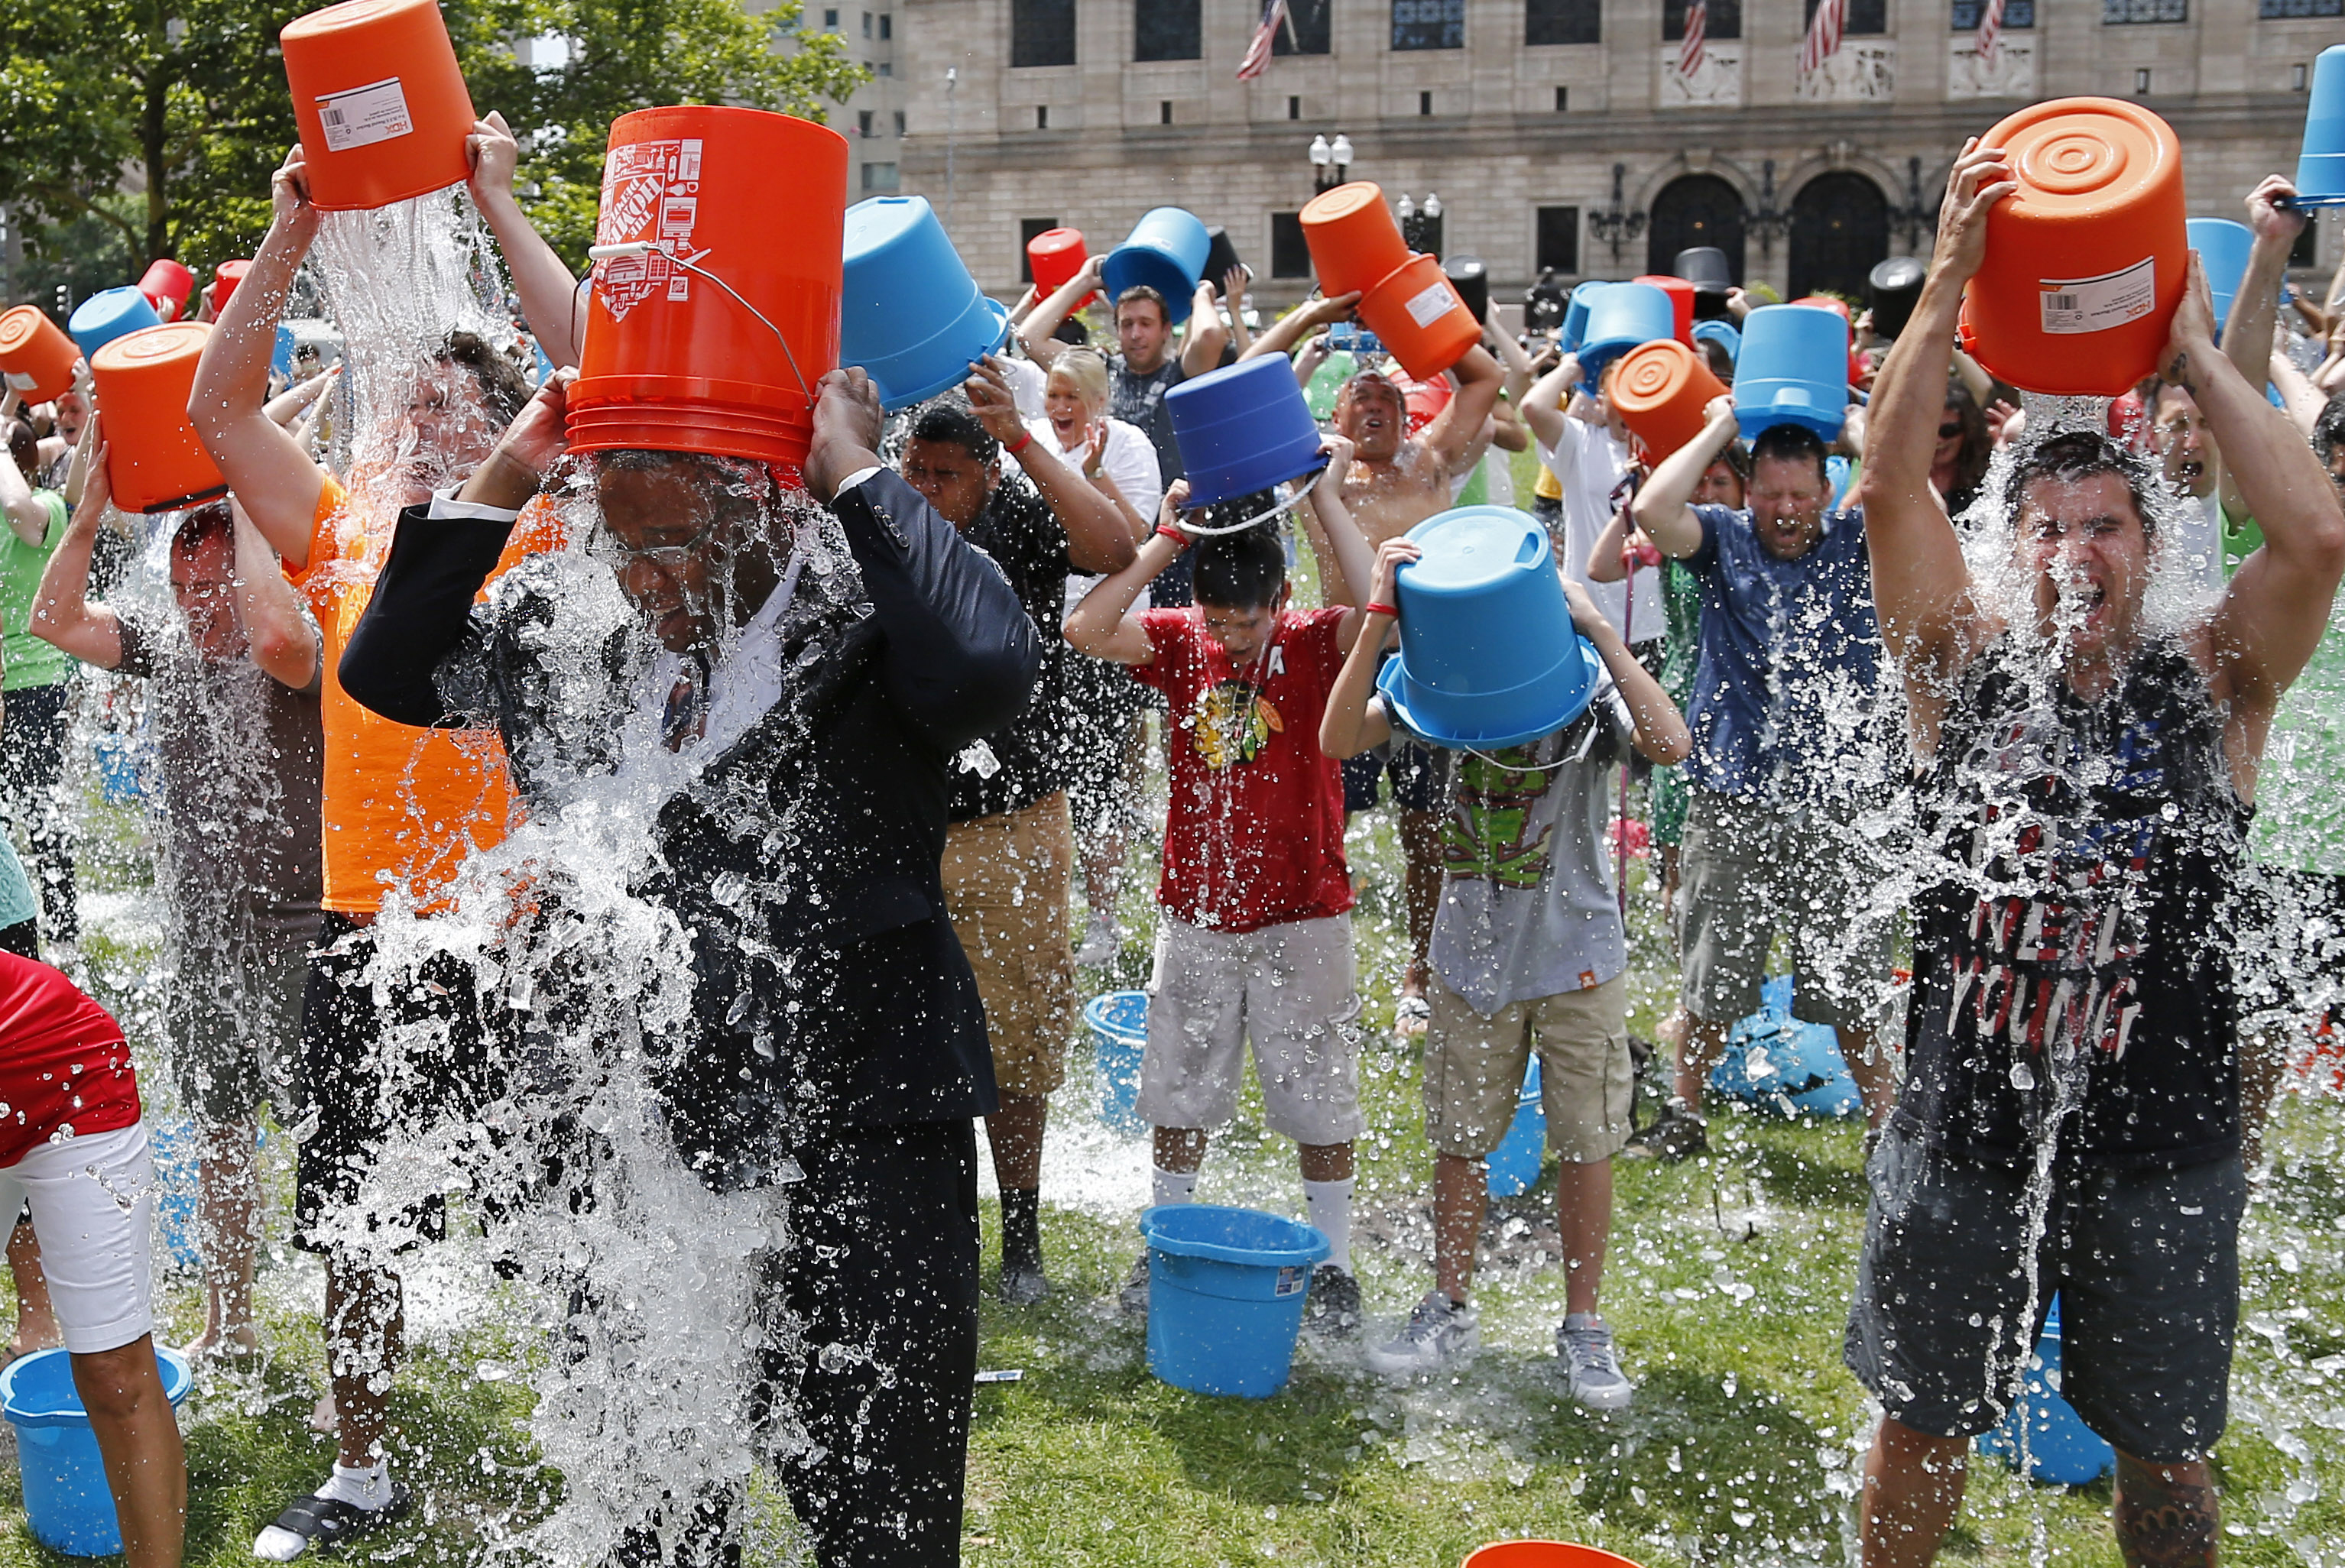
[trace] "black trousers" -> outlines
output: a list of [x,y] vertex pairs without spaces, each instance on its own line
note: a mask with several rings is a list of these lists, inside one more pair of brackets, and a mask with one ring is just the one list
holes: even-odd
[[0,746],[0,796],[10,820],[24,826],[30,853],[29,872],[39,891],[43,925],[51,942],[79,943],[75,835],[72,818],[59,794],[71,685],[61,683],[11,691],[0,698],[0,724],[5,724],[5,744]]

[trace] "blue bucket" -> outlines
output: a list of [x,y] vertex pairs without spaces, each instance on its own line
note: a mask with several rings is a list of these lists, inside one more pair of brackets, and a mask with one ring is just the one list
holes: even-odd
[[160,317],[144,293],[135,286],[126,285],[100,291],[86,299],[71,312],[67,329],[86,360],[102,346],[128,333],[161,324]]
[[1327,1256],[1331,1244],[1316,1228],[1277,1216],[1234,1207],[1180,1203],[1145,1209],[1139,1224],[1149,1249],[1151,1283],[1147,1345],[1150,1371],[1165,1383],[1194,1392],[1259,1399],[1275,1394],[1287,1382],[1314,1266]]
[[1832,497],[1828,506],[1832,511],[1843,508],[1856,476],[1855,465],[1847,458],[1838,454],[1829,454],[1826,460],[1826,473]]
[[1828,1026],[1802,1023],[1792,1017],[1793,977],[1785,976],[1770,978],[1763,987],[1761,1011],[1737,1022],[1730,1031],[1726,1049],[1710,1078],[1712,1087],[1729,1098],[1788,1117],[1806,1115],[1830,1118],[1852,1118],[1863,1115],[1862,1098],[1840,1053],[1836,1032]]
[[1083,1007],[1083,1019],[1092,1037],[1101,1087],[1101,1118],[1103,1124],[1120,1132],[1134,1133],[1146,1129],[1135,1108],[1146,1040],[1148,997],[1144,991],[1116,991],[1094,997]]
[[[294,372],[298,344],[291,329],[281,324],[277,328],[272,350],[270,366],[272,372],[290,379]],[[541,351],[540,359],[544,359]]]
[[1521,744],[1560,729],[1584,711],[1594,692],[1599,664],[1593,647],[1575,631],[1546,531],[1525,513],[1504,507],[1477,506],[1444,511],[1408,531],[1424,553],[1396,574],[1402,642],[1400,657],[1385,663],[1377,684],[1390,712],[1404,726],[1435,744],[1456,748],[1495,748]]
[[2191,218],[2186,224],[2188,247],[2198,251],[2208,283],[2215,316],[2217,336],[2220,335],[2247,267],[2253,240],[2253,232],[2243,224],[2222,218]]
[[94,742],[93,750],[103,801],[113,806],[129,805],[144,795],[143,766],[145,749],[139,737],[111,731],[101,733]]
[[200,1160],[200,1143],[189,1120],[183,1119],[149,1125],[149,1143],[154,1176],[157,1217],[163,1247],[170,1267],[190,1270],[200,1262],[200,1232],[198,1208]]
[[1578,349],[1583,370],[1583,384],[1590,392],[1596,391],[1602,371],[1613,359],[1646,342],[1676,338],[1676,310],[1668,293],[1656,285],[1631,282],[1609,285],[1599,291],[1589,306]]
[[1194,215],[1176,207],[1162,207],[1144,213],[1124,242],[1110,253],[1102,266],[1102,287],[1112,307],[1126,288],[1143,285],[1153,288],[1164,298],[1169,322],[1176,326],[1189,318],[1197,284],[1202,277],[1213,244],[1206,226]]
[[1724,345],[1731,362],[1739,366],[1741,339],[1741,332],[1729,322],[1714,319],[1697,321],[1690,331],[1696,344],[1707,340],[1715,340]]
[[[15,1427],[25,1520],[36,1539],[50,1549],[70,1556],[94,1557],[117,1555],[124,1550],[116,1509],[94,1433],[73,1380],[68,1351],[56,1348],[28,1354],[0,1371],[0,1413]],[[175,1351],[157,1349],[163,1387],[175,1411],[184,1402],[192,1382],[188,1362]]]
[[1828,444],[1841,434],[1849,401],[1849,325],[1837,312],[1816,306],[1778,305],[1753,309],[1744,320],[1733,392],[1739,426],[1745,440],[1754,440],[1768,428],[1788,424],[1809,430]]
[[1558,339],[1560,349],[1565,352],[1578,352],[1584,336],[1588,316],[1598,292],[1612,285],[1603,280],[1588,280],[1577,285],[1570,292]]
[[884,409],[893,411],[939,395],[967,378],[974,362],[1002,346],[1008,332],[1008,309],[981,293],[925,197],[872,197],[850,207],[845,215],[840,327],[840,364],[862,367],[877,384]]
[[2316,59],[2310,78],[2305,125],[2294,184],[2298,194],[2295,205],[2307,207],[2345,205],[2345,44],[2324,48]]
[[1264,491],[1325,468],[1327,460],[1312,411],[1284,355],[1272,355],[1237,363],[1181,383],[1165,395],[1164,403],[1191,488],[1190,504],[1202,506]]
[[2113,1445],[2091,1431],[2059,1391],[2061,1372],[2061,1329],[2056,1294],[2048,1308],[2033,1361],[2024,1380],[2023,1390],[2002,1425],[1974,1442],[1979,1452],[1998,1456],[2015,1469],[2019,1462],[2021,1423],[2025,1421],[2031,1477],[2036,1481],[2071,1486],[2088,1485],[2114,1470]]
[[1530,1058],[1513,1121],[1504,1139],[1486,1158],[1486,1179],[1488,1195],[1495,1199],[1514,1197],[1528,1189],[1537,1181],[1545,1156],[1546,1136],[1539,1058],[1535,1051]]

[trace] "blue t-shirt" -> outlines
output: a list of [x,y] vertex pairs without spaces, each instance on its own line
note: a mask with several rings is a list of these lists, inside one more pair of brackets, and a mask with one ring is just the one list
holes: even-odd
[[1748,511],[1699,505],[1703,543],[1683,563],[1696,580],[1700,604],[1699,658],[1688,715],[1693,750],[1684,767],[1692,782],[1715,792],[1790,804],[1877,792],[1885,774],[1875,716],[1880,645],[1861,510],[1827,512],[1822,537],[1807,553],[1789,561],[1771,555],[1757,539]]

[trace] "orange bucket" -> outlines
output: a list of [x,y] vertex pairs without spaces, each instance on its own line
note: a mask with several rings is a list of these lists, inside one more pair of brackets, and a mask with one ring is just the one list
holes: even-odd
[[1671,275],[1642,275],[1630,280],[1649,284],[1661,288],[1669,295],[1673,313],[1675,340],[1690,345],[1697,292],[1691,281]]
[[375,209],[463,182],[470,173],[464,143],[477,119],[436,0],[344,0],[296,19],[281,29],[280,42],[313,203],[325,210]]
[[1636,1563],[1603,1550],[1571,1543],[1526,1540],[1492,1543],[1475,1552],[1466,1560],[1463,1568],[1640,1568]]
[[1482,339],[1482,328],[1432,256],[1414,255],[1367,292],[1357,308],[1358,317],[1414,380],[1429,381],[1438,378]]
[[[810,443],[813,388],[838,359],[848,145],[837,132],[802,119],[749,108],[693,105],[634,110],[611,125],[580,375],[565,399],[571,450],[651,449],[724,455],[800,466]],[[771,199],[776,171],[788,171],[792,197],[785,207]]]
[[209,325],[187,320],[143,329],[108,341],[92,357],[91,367],[98,405],[105,410],[109,477],[114,505],[126,511],[157,512],[186,507],[224,494],[228,487],[214,460],[198,438],[187,411],[197,365],[210,331]]
[[[1038,298],[1046,298],[1075,276],[1089,258],[1082,232],[1071,228],[1054,228],[1037,235],[1027,242],[1026,250]],[[1098,298],[1097,290],[1076,303],[1075,309],[1081,309]]]
[[1299,223],[1323,293],[1330,297],[1357,291],[1365,294],[1410,261],[1410,253],[1378,185],[1361,181],[1345,184],[1315,197],[1301,210]]
[[1608,393],[1610,406],[1643,444],[1653,461],[1659,462],[1688,443],[1706,426],[1706,404],[1728,391],[1700,355],[1673,339],[1646,343],[1621,357],[1613,366]]
[[2181,150],[2174,132],[2160,117],[2133,103],[2081,96],[2037,104],[2008,116],[1989,131],[1983,145],[2002,147],[2020,188],[1989,209],[1985,263],[1965,291],[1961,330],[1964,345],[1993,375],[2024,389],[2047,394],[2117,396],[2154,370],[2186,284],[2188,246]]
[[231,259],[218,264],[215,270],[212,307],[215,320],[224,312],[230,298],[248,274],[251,265],[250,259]]
[[0,372],[8,387],[21,393],[25,403],[47,403],[71,389],[79,350],[72,339],[36,306],[19,305],[0,315]]

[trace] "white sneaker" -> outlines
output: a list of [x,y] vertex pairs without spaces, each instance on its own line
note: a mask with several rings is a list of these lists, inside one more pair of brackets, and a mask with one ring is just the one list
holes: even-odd
[[1634,1389],[1619,1367],[1610,1329],[1593,1316],[1574,1315],[1557,1330],[1558,1354],[1566,1363],[1568,1373],[1568,1393],[1575,1401],[1594,1411],[1616,1411],[1629,1407]]
[[1478,1321],[1470,1305],[1458,1305],[1438,1288],[1429,1291],[1413,1310],[1409,1321],[1398,1336],[1365,1351],[1367,1366],[1381,1376],[1396,1377],[1434,1370],[1452,1360],[1470,1354],[1478,1348]]
[[1074,962],[1084,967],[1102,967],[1112,962],[1121,954],[1122,935],[1112,913],[1102,911],[1093,914],[1082,941],[1074,951]]

